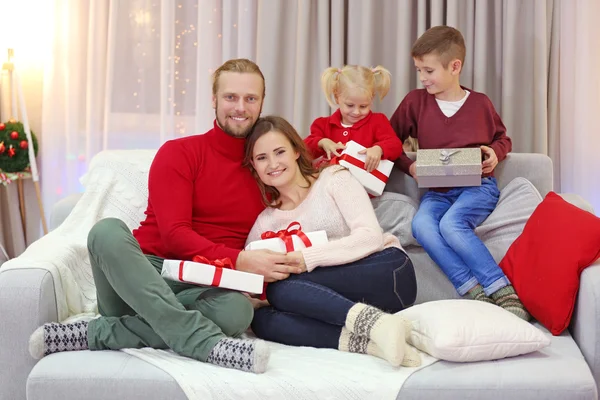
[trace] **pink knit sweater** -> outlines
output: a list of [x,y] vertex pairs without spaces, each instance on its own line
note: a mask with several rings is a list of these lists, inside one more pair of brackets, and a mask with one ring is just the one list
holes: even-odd
[[383,233],[365,189],[345,168],[338,166],[331,166],[322,171],[319,177],[313,184],[308,195],[300,205],[293,210],[265,209],[258,217],[248,236],[247,243],[260,239],[261,232],[286,229],[290,222],[295,221],[300,223],[304,232],[323,230],[327,232],[329,243],[317,244],[305,249],[301,250],[309,272],[318,266],[331,266],[340,265],[355,261],[388,247],[396,247],[403,250],[398,239],[390,233]]

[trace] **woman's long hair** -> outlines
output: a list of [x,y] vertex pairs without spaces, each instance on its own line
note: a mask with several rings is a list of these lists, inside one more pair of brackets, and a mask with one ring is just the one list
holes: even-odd
[[267,207],[279,208],[281,204],[279,191],[274,186],[265,185],[259,177],[255,169],[252,164],[253,150],[258,139],[268,132],[275,131],[284,135],[290,143],[293,150],[300,155],[296,161],[301,174],[307,183],[307,187],[311,187],[312,181],[310,178],[316,178],[320,170],[313,166],[313,160],[311,155],[304,142],[292,125],[288,121],[281,117],[275,116],[267,116],[258,119],[252,131],[245,141],[245,153],[244,166],[250,169],[259,186],[264,202]]

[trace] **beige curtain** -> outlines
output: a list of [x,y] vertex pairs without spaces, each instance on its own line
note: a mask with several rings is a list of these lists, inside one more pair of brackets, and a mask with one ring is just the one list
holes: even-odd
[[[57,200],[82,189],[78,181],[93,156],[102,149],[155,148],[168,139],[204,132],[212,126],[210,73],[227,58],[246,57],[256,60],[265,74],[267,90],[263,114],[278,114],[290,120],[305,137],[314,118],[332,113],[320,90],[320,73],[327,67],[347,64],[382,65],[392,71],[392,90],[375,109],[390,116],[408,91],[419,85],[409,51],[416,38],[432,25],[447,24],[459,28],[465,37],[468,52],[460,83],[488,95],[502,117],[513,140],[515,152],[536,152],[550,155],[554,162],[555,190],[579,193],[600,210],[600,189],[593,171],[600,169],[600,160],[595,151],[600,145],[593,117],[600,111],[599,53],[593,41],[599,36],[599,0],[190,0],[185,2],[140,0],[95,2],[91,0],[54,0],[53,30],[47,33],[52,39],[52,57],[46,66],[43,95],[27,95],[27,99],[43,99],[43,107],[28,107],[28,112],[40,115],[42,192],[48,215]],[[1,211],[0,240],[9,241],[22,236],[10,218],[17,214],[13,211]],[[0,210],[7,210],[8,200],[0,196]],[[40,221],[27,238],[34,238]]]

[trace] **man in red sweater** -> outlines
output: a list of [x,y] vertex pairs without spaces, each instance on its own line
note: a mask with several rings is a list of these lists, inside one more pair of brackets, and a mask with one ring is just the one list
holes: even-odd
[[221,366],[259,373],[265,371],[269,356],[268,346],[262,341],[237,339],[250,325],[253,315],[253,305],[240,293],[218,288],[196,286],[163,280],[160,274],[164,258],[190,260],[197,254],[214,260],[229,258],[238,270],[262,274],[268,283],[287,278],[290,273],[301,273],[300,268],[286,255],[264,250],[242,251],[247,236],[258,215],[264,208],[260,191],[250,171],[242,166],[245,138],[260,116],[265,90],[264,78],[258,66],[247,59],[228,60],[213,74],[213,106],[216,116],[213,129],[204,134],[169,141],[158,150],[149,172],[149,197],[145,221],[132,233],[122,221],[112,218],[100,220],[91,230],[88,239],[88,249],[97,292],[98,309],[101,317],[90,321],[70,324],[45,324],[31,336],[30,349],[33,356],[39,358],[52,352],[87,349],[95,350],[149,347],[169,348],[182,355]]
[[[495,208],[499,197],[499,192],[493,171],[499,161],[503,160],[512,147],[510,138],[506,136],[506,129],[488,97],[459,85],[459,78],[466,52],[463,36],[458,30],[445,26],[437,26],[428,30],[414,43],[411,53],[422,84],[425,88],[411,91],[400,104],[390,121],[395,132],[403,142],[409,137],[418,138],[419,147],[425,149],[480,147],[483,155],[481,186],[430,190],[422,197],[419,209],[412,222],[413,235],[449,278],[460,295],[498,305],[527,321],[530,317],[508,279],[474,231]],[[404,152],[395,164],[406,173],[417,179],[415,163]]]

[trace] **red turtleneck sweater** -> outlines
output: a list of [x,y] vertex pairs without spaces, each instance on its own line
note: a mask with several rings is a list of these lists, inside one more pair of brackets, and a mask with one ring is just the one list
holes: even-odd
[[258,186],[249,170],[242,166],[244,155],[244,139],[232,137],[221,130],[215,121],[214,128],[203,135],[196,135],[166,142],[158,151],[150,169],[149,178],[149,197],[146,218],[133,233],[144,253],[172,259],[191,260],[196,254],[212,259],[229,257],[235,265],[239,252],[243,249],[247,236],[257,217],[264,208]]

